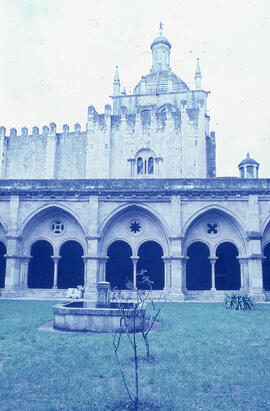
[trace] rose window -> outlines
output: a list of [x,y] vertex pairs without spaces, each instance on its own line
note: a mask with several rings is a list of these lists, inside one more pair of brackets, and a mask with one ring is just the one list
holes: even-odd
[[133,221],[131,222],[129,227],[131,232],[136,234],[137,233],[141,231],[141,224],[137,221]]

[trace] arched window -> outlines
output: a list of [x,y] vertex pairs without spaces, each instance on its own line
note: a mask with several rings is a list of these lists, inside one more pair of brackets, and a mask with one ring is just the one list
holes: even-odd
[[139,150],[135,156],[135,163],[137,167],[137,176],[143,176],[143,177],[159,175],[159,162],[164,160],[160,157],[157,157],[153,151],[147,148]]
[[153,174],[154,172],[154,162],[153,157],[149,157],[148,162],[148,174]]
[[137,173],[138,175],[143,174],[143,161],[141,157],[140,156],[137,160]]

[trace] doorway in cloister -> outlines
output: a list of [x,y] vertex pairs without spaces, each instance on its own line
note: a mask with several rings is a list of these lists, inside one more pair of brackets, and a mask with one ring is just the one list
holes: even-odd
[[133,283],[133,264],[131,259],[132,253],[131,247],[124,241],[118,241],[114,242],[109,246],[107,254],[108,258],[106,266],[106,281],[110,282],[111,286],[121,290],[126,289],[126,284],[127,280]]
[[57,285],[59,289],[75,288],[80,285],[83,286],[84,284],[84,262],[82,258],[83,254],[83,249],[80,243],[76,241],[70,240],[64,243],[61,247],[60,252],[60,258],[58,266],[58,276]]
[[201,242],[194,242],[188,247],[187,254],[188,258],[186,268],[186,286],[188,290],[211,290],[211,266],[209,258],[210,254],[209,248],[205,243]]
[[216,254],[218,258],[215,265],[215,284],[217,290],[239,290],[241,286],[241,281],[240,266],[239,262],[237,258],[238,254],[238,249],[233,243],[229,242],[224,242],[217,247]]
[[51,257],[53,254],[53,248],[51,244],[47,241],[43,240],[38,240],[32,245],[31,250],[31,257],[28,268],[28,288],[42,288],[46,289],[48,288],[52,288],[53,284],[54,267],[54,263]]
[[[162,290],[164,287],[164,263],[162,259],[163,253],[162,247],[158,243],[154,241],[147,241],[140,246],[138,251],[138,255],[139,259],[137,265],[137,273],[140,273],[142,269],[146,270],[146,274],[152,282],[152,289],[157,290]],[[137,277],[137,284],[138,288],[150,288],[143,284],[140,274]]]
[[6,254],[6,247],[4,243],[0,241],[0,288],[4,288],[5,284],[6,265],[6,258],[4,257]]
[[266,291],[270,291],[270,243],[268,243],[264,248],[264,256],[265,258],[263,262],[263,287]]

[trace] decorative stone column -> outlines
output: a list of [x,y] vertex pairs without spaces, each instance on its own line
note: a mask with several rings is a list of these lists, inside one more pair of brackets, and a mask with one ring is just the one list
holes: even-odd
[[215,280],[215,264],[218,259],[218,257],[208,257],[211,265],[211,291],[216,291]]
[[164,264],[164,290],[169,291],[170,291],[172,286],[171,271],[171,261],[170,257],[162,257]]
[[59,256],[52,256],[51,258],[53,259],[54,263],[54,272],[53,285],[52,289],[56,289],[58,288],[57,284],[58,274],[58,266],[59,260],[63,257]]
[[14,289],[19,288],[20,278],[20,273],[21,257],[19,251],[20,249],[19,244],[21,239],[18,234],[18,223],[19,201],[19,195],[11,195],[9,205],[9,231],[7,237],[6,236],[7,241],[6,250],[7,248],[6,257],[6,268],[5,285],[5,289],[10,290]]
[[7,238],[7,254],[5,255],[6,261],[6,268],[5,285],[5,289],[10,290],[19,288],[20,280],[20,274],[21,256],[17,254],[18,242],[21,239],[17,236],[13,236],[9,235]]
[[[97,295],[97,291],[96,287],[100,271],[99,243],[100,237],[98,234],[99,208],[99,199],[97,195],[90,195],[88,202],[85,207],[86,208],[85,213],[87,213],[87,228],[88,234],[86,237],[87,245],[85,253],[83,257],[85,264],[85,280],[84,284],[85,288],[84,297],[90,299],[96,300]],[[90,111],[93,112],[92,108]]]
[[83,256],[85,263],[86,268],[85,273],[85,285],[88,290],[88,292],[91,288],[92,290],[96,288],[97,281],[97,277],[99,265],[99,257],[97,256]]
[[187,257],[182,257],[182,289],[183,293],[187,292],[186,281],[186,268],[187,262],[189,259],[188,255]]
[[252,294],[256,301],[265,301],[265,297],[263,289],[262,270],[262,261],[263,261],[265,257],[263,255],[259,254],[253,254],[249,257],[248,262],[248,269],[249,273],[248,277],[249,285],[249,292]]
[[245,257],[235,257],[239,260],[240,266],[241,283],[241,287],[240,290],[244,292],[248,292],[249,288],[248,273],[248,259]]
[[182,289],[182,256],[172,256],[170,257],[171,263],[171,293],[173,294],[174,298],[180,301],[184,300],[184,295]]
[[134,178],[135,174],[135,160],[134,158],[130,158],[127,160],[130,165],[130,178]]
[[261,242],[262,238],[260,223],[260,215],[259,198],[258,194],[249,194],[248,209],[247,222],[248,230],[247,234],[248,250],[248,271],[249,291],[254,298],[258,301],[264,301],[265,297],[263,289],[263,281],[262,262],[264,259]]
[[99,257],[99,269],[98,282],[102,282],[106,281],[106,265],[109,258],[108,256],[103,256],[105,257]]
[[32,256],[25,256],[21,258],[20,278],[19,281],[19,287],[23,289],[27,288],[28,269],[30,260],[31,260]]
[[133,285],[135,289],[137,286],[137,263],[139,259],[139,257],[133,256],[130,257],[133,263]]

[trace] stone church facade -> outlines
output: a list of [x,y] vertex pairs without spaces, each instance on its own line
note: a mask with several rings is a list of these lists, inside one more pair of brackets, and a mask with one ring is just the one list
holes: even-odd
[[259,164],[248,155],[239,165],[239,177],[216,178],[215,133],[209,131],[209,117],[207,109],[208,92],[202,89],[202,77],[198,60],[195,73],[195,89],[190,89],[187,84],[172,71],[170,64],[171,45],[161,32],[151,45],[152,63],[149,74],[143,75],[130,96],[121,86],[117,68],[113,85],[112,107],[106,104],[104,114],[99,114],[93,106],[89,106],[85,131],[76,123],[72,132],[65,123],[61,133],[57,132],[56,125],[52,123],[41,130],[34,126],[31,134],[23,127],[20,136],[14,128],[7,134],[4,127],[0,128],[0,270],[0,293],[3,298],[24,296],[57,297],[65,295],[67,288],[82,285],[88,298],[94,298],[98,281],[106,280],[119,289],[126,290],[126,278],[142,288],[140,272],[145,270],[152,281],[154,292],[159,294],[162,289],[173,299],[179,301],[194,299],[221,299],[225,290],[238,290],[250,292],[259,301],[270,299],[270,179],[258,179]]

